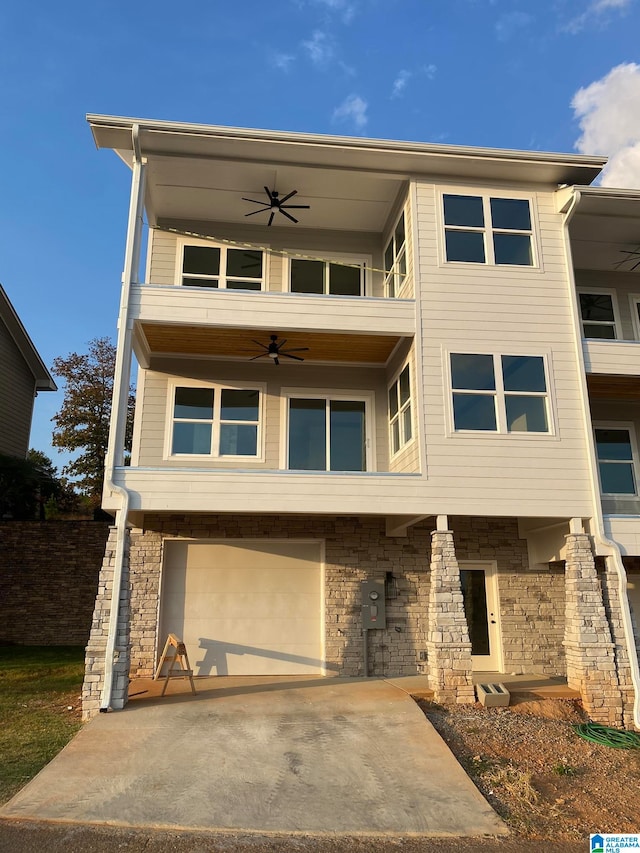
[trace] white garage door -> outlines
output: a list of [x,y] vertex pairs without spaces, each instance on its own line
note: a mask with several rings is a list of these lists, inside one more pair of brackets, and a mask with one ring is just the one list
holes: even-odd
[[166,541],[165,548],[159,640],[161,649],[169,632],[184,638],[192,667],[197,675],[274,675],[323,674],[323,632],[320,543],[267,540],[227,540],[223,542]]

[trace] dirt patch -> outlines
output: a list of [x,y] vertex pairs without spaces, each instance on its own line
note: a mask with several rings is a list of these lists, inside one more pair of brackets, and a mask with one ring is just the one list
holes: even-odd
[[618,750],[584,741],[574,732],[573,725],[585,720],[581,707],[574,700],[536,699],[523,696],[508,708],[487,709],[479,705],[442,706],[420,699],[416,701],[488,801],[514,832],[523,838],[554,839],[583,839],[593,832],[614,833],[638,832],[640,828],[640,750]]

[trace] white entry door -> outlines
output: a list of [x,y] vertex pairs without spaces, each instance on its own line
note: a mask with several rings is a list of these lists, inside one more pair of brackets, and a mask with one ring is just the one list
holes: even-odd
[[502,671],[502,652],[496,567],[494,563],[460,563],[460,572],[464,606],[472,648],[472,666],[474,671]]
[[228,540],[218,542],[174,540],[166,541],[162,584],[159,646],[161,650],[168,633],[175,633],[185,642],[190,662],[196,675],[320,675],[324,673],[324,622],[323,615],[321,547],[319,542],[287,540]]

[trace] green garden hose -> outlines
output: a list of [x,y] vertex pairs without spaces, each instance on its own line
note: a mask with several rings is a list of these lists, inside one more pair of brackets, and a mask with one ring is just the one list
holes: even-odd
[[616,729],[608,727],[595,723],[585,723],[573,727],[577,734],[584,739],[593,743],[619,749],[640,749],[640,734],[634,732]]

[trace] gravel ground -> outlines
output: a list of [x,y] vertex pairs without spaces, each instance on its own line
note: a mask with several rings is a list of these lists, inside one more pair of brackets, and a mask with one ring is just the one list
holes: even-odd
[[627,833],[640,831],[640,750],[622,750],[593,744],[577,736],[572,725],[585,720],[579,704],[571,700],[521,701],[506,709],[486,709],[479,705],[445,707],[419,700],[420,706],[483,794],[497,812],[521,839],[586,839],[590,833]]

